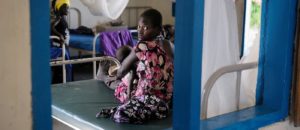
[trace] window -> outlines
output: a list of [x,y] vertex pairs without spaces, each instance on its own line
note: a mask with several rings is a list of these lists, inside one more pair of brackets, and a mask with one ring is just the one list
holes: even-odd
[[[258,87],[262,96],[256,98],[263,100],[254,107],[216,117],[206,120],[200,121],[200,97],[201,73],[202,41],[203,20],[204,0],[192,0],[186,1],[182,0],[178,0],[176,4],[176,32],[175,73],[175,77],[173,123],[173,129],[178,130],[187,129],[192,130],[197,129],[234,128],[246,128],[244,129],[258,128],[278,121],[287,116],[288,112],[289,91],[291,86],[293,45],[295,26],[296,0],[283,1],[281,0],[267,0],[263,1],[261,43],[260,51]],[[33,118],[34,122],[33,129],[51,129],[51,105],[49,65],[49,59],[44,57],[49,57],[48,43],[49,29],[39,29],[49,26],[49,2],[37,0],[30,0],[32,53],[32,98]]]
[[200,101],[200,91],[199,87],[201,83],[201,74],[202,40],[203,20],[204,0],[192,0],[190,1],[176,1],[176,32],[175,71],[174,106],[174,115],[173,126],[175,130],[186,129],[209,129],[224,128],[255,129],[278,121],[286,117],[288,113],[289,92],[291,84],[293,44],[295,26],[296,0],[292,0],[285,2],[279,0],[263,1],[262,10],[260,49],[259,69],[257,95],[257,105],[253,107],[239,111],[200,121],[199,117]]

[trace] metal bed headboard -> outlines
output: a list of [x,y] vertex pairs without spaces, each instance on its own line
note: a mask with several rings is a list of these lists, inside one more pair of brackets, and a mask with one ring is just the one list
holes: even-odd
[[237,72],[236,89],[236,109],[239,110],[241,109],[239,108],[240,102],[240,96],[241,78],[241,71],[251,69],[257,68],[258,64],[257,62],[249,62],[251,63],[246,63],[233,65],[225,66],[219,69],[212,74],[206,82],[203,88],[203,93],[204,95],[201,104],[201,119],[207,119],[208,103],[208,101],[210,94],[211,91],[214,86],[215,82],[223,75],[227,73]]
[[77,19],[78,27],[82,25],[82,13],[81,12],[78,8],[72,7],[69,9],[69,13],[67,17],[68,23],[69,28],[70,28],[71,22],[71,13],[72,11],[76,12],[77,16],[78,16]]

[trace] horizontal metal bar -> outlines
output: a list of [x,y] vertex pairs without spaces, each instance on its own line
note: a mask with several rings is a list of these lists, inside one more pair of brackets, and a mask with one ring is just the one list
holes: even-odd
[[69,60],[61,61],[56,61],[50,62],[50,66],[60,66],[66,64],[75,64],[84,63],[96,61],[100,61],[109,59],[114,61],[118,64],[120,64],[120,62],[115,58],[108,56],[103,56],[101,57],[88,58],[80,59]]

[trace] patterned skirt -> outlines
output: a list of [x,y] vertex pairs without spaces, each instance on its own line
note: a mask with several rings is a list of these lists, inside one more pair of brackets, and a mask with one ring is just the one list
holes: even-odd
[[121,105],[117,107],[107,109],[103,109],[99,112],[96,115],[97,118],[103,117],[104,118],[111,118],[116,122],[121,123],[125,123],[140,124],[145,122],[151,119],[162,119],[167,117],[169,113],[169,108],[168,104],[163,101],[155,96],[150,96],[146,95],[142,97],[135,97]]

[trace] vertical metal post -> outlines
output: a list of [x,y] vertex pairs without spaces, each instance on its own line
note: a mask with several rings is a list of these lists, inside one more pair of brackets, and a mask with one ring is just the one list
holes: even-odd
[[[63,43],[62,46],[62,57],[63,59],[61,60],[65,61],[65,57],[66,53],[65,51],[66,51],[65,43]],[[62,71],[63,69],[63,83],[66,83],[66,66],[64,63],[63,67]]]

